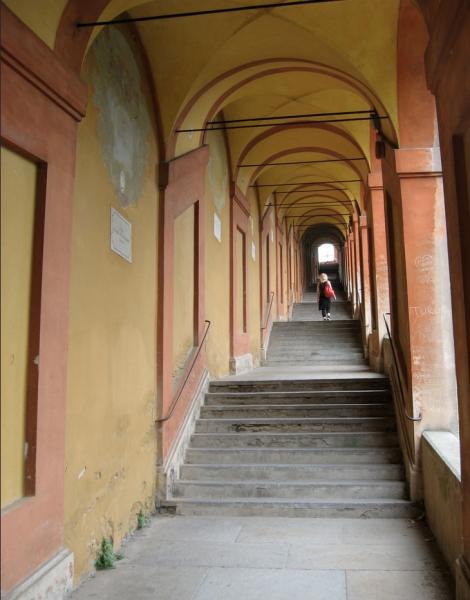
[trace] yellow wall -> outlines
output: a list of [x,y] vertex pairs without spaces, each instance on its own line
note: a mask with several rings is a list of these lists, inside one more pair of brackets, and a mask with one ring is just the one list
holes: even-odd
[[24,496],[24,462],[28,343],[33,239],[37,167],[34,163],[3,147],[1,154],[1,361],[1,508]]
[[[107,146],[109,140],[99,127],[106,127],[96,106],[96,90],[92,90],[86,117],[79,127],[73,221],[70,293],[69,345],[66,432],[65,515],[65,544],[75,554],[75,574],[77,579],[92,568],[98,546],[103,536],[113,536],[115,547],[136,524],[136,516],[141,508],[148,512],[154,505],[156,440],[155,436],[156,376],[156,300],[158,191],[156,187],[154,166],[158,159],[154,141],[155,131],[152,124],[147,134],[149,149],[142,181],[134,183],[133,190],[142,190],[129,208],[122,207],[110,170],[120,155]],[[110,207],[115,207],[132,225],[133,260],[131,264],[110,250]],[[148,88],[143,75],[141,87],[132,89],[137,101],[142,98],[151,116]],[[90,80],[90,70],[93,59],[91,54],[84,77]],[[125,112],[125,102],[116,95],[113,99]],[[127,74],[119,69],[115,77],[122,77],[124,88]],[[108,86],[109,94],[117,94],[116,89]],[[133,53],[129,45],[126,52]]]
[[[259,218],[256,198],[254,192],[250,191],[248,198],[250,202],[250,212],[251,214],[248,241],[247,272],[248,284],[247,315],[248,329],[250,340],[250,347],[253,358],[253,362],[255,366],[259,363],[260,353],[260,296],[259,287],[260,283],[259,264],[260,253],[259,242]],[[255,246],[255,258],[253,261],[252,248],[252,242]]]
[[194,221],[195,207],[191,206],[175,219],[174,224],[173,282],[173,375],[177,380],[194,345]]
[[[209,371],[212,377],[220,377],[226,375],[229,370],[230,348],[229,344],[230,336],[229,314],[230,306],[230,274],[229,270],[230,260],[229,232],[230,216],[228,180],[228,172],[223,132],[212,132],[208,138],[208,142],[210,154],[206,180],[206,211],[205,296],[206,318],[211,321],[211,326],[206,343],[206,351]],[[221,242],[217,240],[214,234],[214,216],[215,212],[221,220]]]

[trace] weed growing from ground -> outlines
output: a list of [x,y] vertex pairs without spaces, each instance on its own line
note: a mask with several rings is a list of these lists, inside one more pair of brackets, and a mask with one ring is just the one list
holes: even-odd
[[101,570],[109,569],[114,568],[115,561],[123,558],[122,554],[114,552],[113,547],[112,540],[108,538],[103,538],[101,545],[100,552],[95,562],[96,569]]

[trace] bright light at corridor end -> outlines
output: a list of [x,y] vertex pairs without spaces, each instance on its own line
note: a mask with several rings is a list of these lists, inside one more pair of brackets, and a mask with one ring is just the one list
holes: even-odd
[[318,251],[318,259],[319,263],[331,262],[335,262],[335,253],[333,244],[326,243],[319,246]]

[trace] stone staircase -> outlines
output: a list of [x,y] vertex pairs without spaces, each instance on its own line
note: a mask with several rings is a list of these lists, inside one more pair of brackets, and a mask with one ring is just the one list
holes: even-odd
[[179,515],[239,515],[329,517],[416,517],[416,507],[408,500],[388,381],[385,377],[368,375],[340,378],[261,380],[222,380],[211,383],[178,480],[174,481],[173,496],[169,503]]
[[[203,514],[276,516],[413,518],[417,513],[417,507],[407,500],[407,491],[388,379],[369,370],[362,354],[360,323],[349,318],[350,306],[344,301],[344,319],[328,322],[318,321],[314,292],[304,294],[304,302],[294,307],[294,317],[302,319],[302,310],[308,310],[309,320],[274,323],[265,364],[245,378],[240,376],[211,382],[178,479],[174,483],[169,504],[178,514],[199,515]],[[338,295],[343,301],[342,289],[337,289]]]
[[362,348],[360,322],[352,320],[328,321],[301,321],[279,322],[273,323],[268,350],[263,366],[299,366],[354,365],[367,365]]

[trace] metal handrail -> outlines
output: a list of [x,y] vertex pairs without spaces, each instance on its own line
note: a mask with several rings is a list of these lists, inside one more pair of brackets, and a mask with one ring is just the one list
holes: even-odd
[[172,402],[168,414],[164,417],[156,419],[155,423],[161,423],[169,420],[170,419],[179,400],[195,364],[203,345],[211,325],[211,321],[205,319],[205,322],[207,325],[202,339],[192,360],[191,366],[190,367],[176,397]]
[[269,322],[269,318],[271,313],[272,305],[274,297],[274,293],[273,291],[269,293],[271,297],[269,306],[266,319],[265,324],[261,329],[261,331],[264,331],[267,327]]
[[405,403],[405,396],[403,390],[398,363],[395,347],[386,316],[392,313],[383,313],[383,316],[388,336],[390,340],[394,362],[396,372],[401,394],[404,414],[407,419],[414,422],[418,422],[422,420],[422,414],[420,413],[418,417],[413,417],[408,415],[406,410]]

